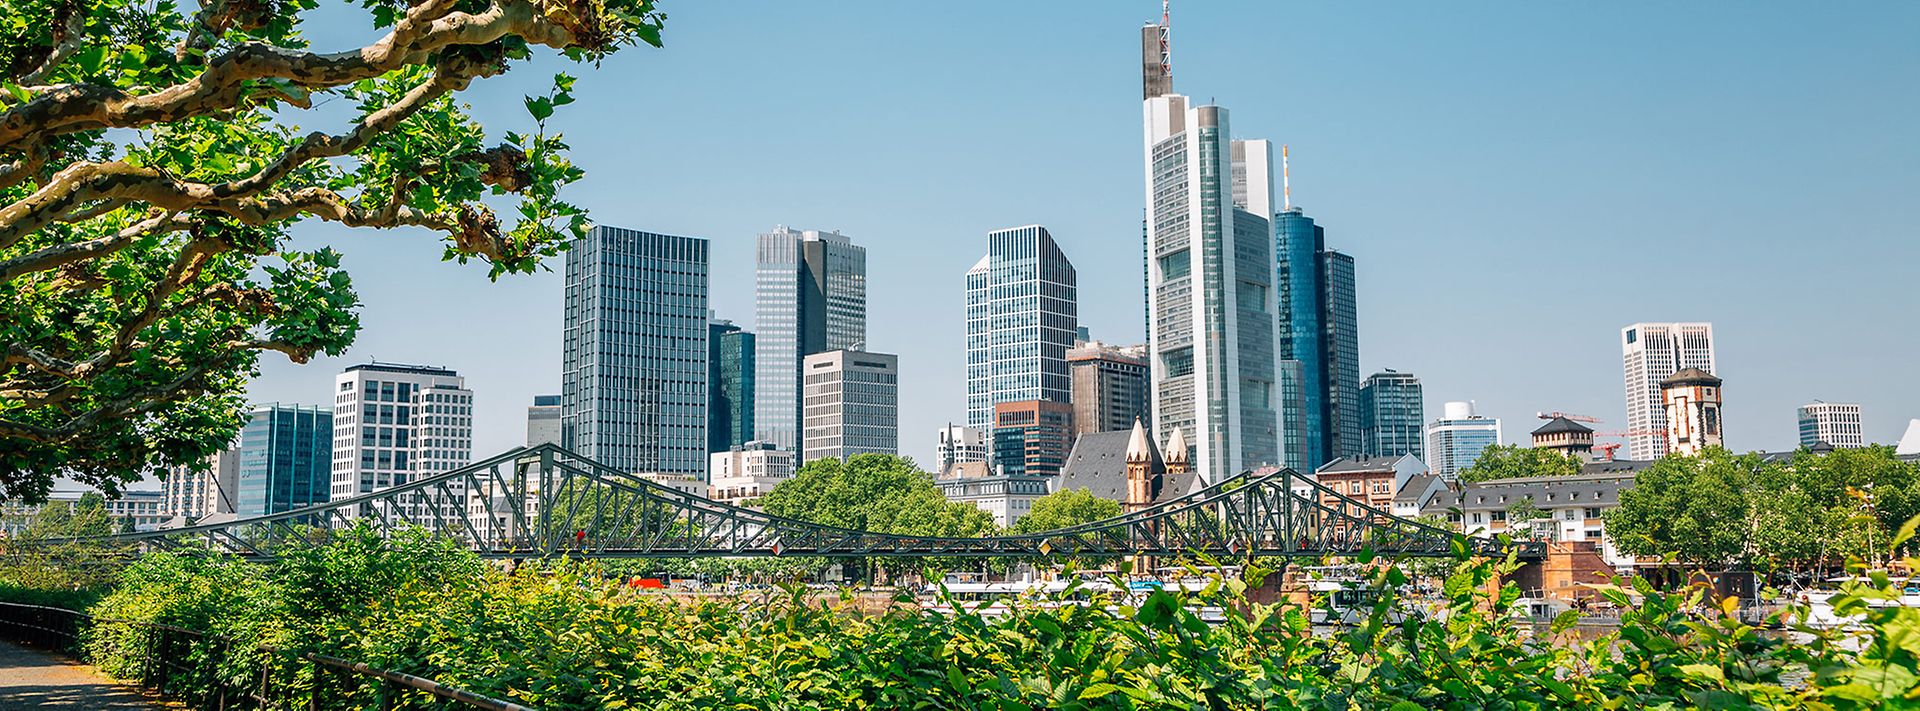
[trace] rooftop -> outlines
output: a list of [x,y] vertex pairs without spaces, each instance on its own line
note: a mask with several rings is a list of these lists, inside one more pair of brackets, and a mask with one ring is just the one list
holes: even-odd
[[1591,434],[1595,430],[1563,417],[1554,417],[1553,419],[1535,430],[1531,434],[1535,435],[1565,433],[1586,433]]
[[352,365],[344,369],[345,372],[366,371],[429,375],[457,376],[457,372],[448,368],[431,366],[390,363],[385,363],[374,361],[369,363]]
[[1662,381],[1660,386],[1667,387],[1691,384],[1718,386],[1722,384],[1721,379],[1700,368],[1686,368],[1675,373]]

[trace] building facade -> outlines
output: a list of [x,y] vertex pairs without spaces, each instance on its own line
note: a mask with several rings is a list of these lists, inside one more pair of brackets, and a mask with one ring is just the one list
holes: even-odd
[[1852,403],[1830,403],[1818,401],[1796,408],[1800,446],[1809,447],[1822,442],[1837,448],[1855,448],[1864,447],[1866,443],[1863,435],[1860,405]]
[[1531,432],[1532,446],[1537,449],[1552,449],[1564,455],[1585,461],[1591,460],[1594,447],[1594,429],[1563,417],[1555,417],[1545,424]]
[[1069,404],[1042,400],[997,403],[994,407],[994,417],[990,453],[992,469],[996,474],[1011,476],[1054,476],[1060,473],[1073,442],[1072,427],[1073,408]]
[[936,473],[943,475],[956,464],[968,462],[986,462],[988,457],[987,444],[980,430],[966,426],[949,424],[938,429],[938,440],[936,453],[937,463]]
[[268,515],[328,502],[331,498],[334,428],[334,408],[276,404],[255,405],[240,434],[236,477],[238,492],[236,512],[241,517]]
[[332,457],[330,498],[336,500],[374,491],[452,470],[470,462],[472,450],[473,395],[457,372],[445,368],[377,362],[350,366],[336,378],[336,396],[332,419]]
[[799,451],[802,404],[800,397],[803,361],[808,355],[834,350],[861,350],[866,348],[866,250],[839,233],[778,227],[758,237],[756,248],[755,304],[755,363],[754,440],[770,442],[790,451]]
[[1280,351],[1282,360],[1298,371],[1299,394],[1290,400],[1299,407],[1286,418],[1299,432],[1306,451],[1301,458],[1305,468],[1316,468],[1330,459],[1361,454],[1366,444],[1362,429],[1357,326],[1356,266],[1352,256],[1327,248],[1324,229],[1297,207],[1290,206],[1274,216],[1275,269],[1280,319]]
[[1472,465],[1486,448],[1499,443],[1501,438],[1501,427],[1499,419],[1480,416],[1474,411],[1472,402],[1455,402],[1444,404],[1443,417],[1427,424],[1426,431],[1426,462],[1434,475],[1449,481],[1456,479],[1458,471]]
[[1077,436],[1088,433],[1127,430],[1135,419],[1150,417],[1147,406],[1150,378],[1145,346],[1116,347],[1096,341],[1081,344],[1068,351],[1066,357],[1070,375],[1070,398],[1073,408],[1073,435]]
[[[1637,472],[1632,467],[1609,465],[1589,465],[1581,474],[1570,476],[1532,477],[1489,481],[1464,485],[1456,490],[1441,490],[1421,507],[1422,515],[1443,516],[1468,535],[1490,537],[1504,533],[1536,540],[1597,543],[1605,562],[1623,573],[1629,572],[1636,559],[1618,551],[1607,534],[1604,515],[1619,505],[1619,492],[1632,487]],[[1527,508],[1521,501],[1531,502],[1531,517],[1522,523],[1510,520],[1510,512]]]
[[1423,390],[1419,379],[1411,374],[1387,370],[1370,376],[1359,389],[1359,408],[1362,455],[1378,457],[1396,457],[1402,455],[1425,456],[1423,431],[1425,426]]
[[1660,384],[1665,412],[1667,453],[1696,455],[1708,447],[1724,446],[1722,412],[1722,380],[1701,368],[1686,368],[1664,379]]
[[[135,531],[151,531],[165,527],[168,519],[163,507],[163,492],[156,490],[123,490],[118,498],[103,498],[102,507],[115,532],[131,527]],[[23,504],[16,501],[0,502],[0,531],[10,536],[26,530],[33,520],[44,508],[57,506],[67,508],[70,514],[77,510],[83,498],[92,491],[56,491],[49,492],[45,503],[36,505]]]
[[754,439],[755,359],[756,354],[755,335],[742,329],[728,321],[716,320],[709,327],[708,428],[709,452],[724,452]]
[[161,515],[170,520],[198,521],[217,514],[232,514],[238,510],[238,450],[230,449],[210,455],[205,461],[206,471],[194,471],[192,467],[180,466],[169,468],[161,489]]
[[795,474],[794,454],[771,443],[753,441],[732,447],[728,451],[711,453],[708,486],[708,498],[735,506],[758,508],[757,500]]
[[990,440],[998,403],[1042,400],[1065,404],[1072,401],[1066,352],[1074,346],[1077,330],[1077,273],[1044,226],[1030,225],[989,232],[987,254],[966,273],[966,335],[967,425],[986,432]]
[[619,471],[693,475],[704,480],[707,464],[709,347],[708,286],[709,241],[598,225],[567,251],[562,378],[562,444],[573,452]]
[[561,395],[536,395],[527,410],[527,426],[526,447],[532,447],[544,444],[562,444]]
[[996,526],[1003,527],[1011,526],[1031,511],[1034,502],[1048,493],[1051,476],[987,473],[983,470],[969,467],[957,469],[955,475],[936,479],[935,484],[947,501],[971,504],[992,516]]
[[804,405],[801,463],[828,457],[843,458],[862,453],[896,454],[898,450],[898,361],[896,355],[847,350],[835,350],[806,356],[802,394]]
[[1152,391],[1149,397],[1154,431],[1186,431],[1193,447],[1192,466],[1204,480],[1216,481],[1246,469],[1282,461],[1281,382],[1276,356],[1278,344],[1271,230],[1272,200],[1271,146],[1265,141],[1233,141],[1228,111],[1220,106],[1190,106],[1186,96],[1164,93],[1149,97],[1143,106],[1149,358]]
[[1628,429],[1628,448],[1631,460],[1653,461],[1666,454],[1666,413],[1660,382],[1685,368],[1697,368],[1712,374],[1717,371],[1711,323],[1692,322],[1688,323],[1635,323],[1621,330]]

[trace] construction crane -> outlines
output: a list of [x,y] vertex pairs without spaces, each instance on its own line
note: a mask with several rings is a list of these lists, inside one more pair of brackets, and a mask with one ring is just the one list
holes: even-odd
[[1537,412],[1536,415],[1539,419],[1548,420],[1559,418],[1564,418],[1572,421],[1597,424],[1603,421],[1599,418],[1555,411],[1553,412]]

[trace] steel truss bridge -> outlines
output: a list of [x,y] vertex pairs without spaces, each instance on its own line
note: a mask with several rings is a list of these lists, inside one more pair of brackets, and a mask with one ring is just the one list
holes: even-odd
[[[281,513],[187,527],[86,539],[135,554],[156,551],[221,551],[256,560],[274,558],[281,550],[325,542],[333,531],[363,522],[388,535],[413,527],[456,539],[486,558],[590,557],[656,558],[786,556],[859,557],[976,557],[1065,555],[1091,557],[1210,555],[1224,560],[1257,556],[1313,557],[1371,552],[1386,556],[1451,556],[1458,537],[1451,532],[1392,515],[1287,470],[1261,476],[1243,474],[1114,518],[1037,534],[971,538],[895,535],[825,526],[725,504],[604,466],[554,445],[516,449],[464,467],[371,493]],[[1473,554],[1543,557],[1545,545],[1470,537],[1459,540]],[[48,544],[81,543],[75,539]]]

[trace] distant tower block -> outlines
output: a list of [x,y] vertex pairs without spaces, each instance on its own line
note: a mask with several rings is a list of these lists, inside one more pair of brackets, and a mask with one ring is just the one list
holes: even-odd
[[1594,446],[1594,430],[1564,417],[1555,417],[1531,433],[1533,447],[1554,450],[1563,454],[1586,460],[1591,459]]
[[1666,438],[1668,453],[1696,455],[1708,447],[1724,445],[1721,418],[1722,396],[1722,380],[1700,368],[1685,368],[1660,382],[1667,419]]

